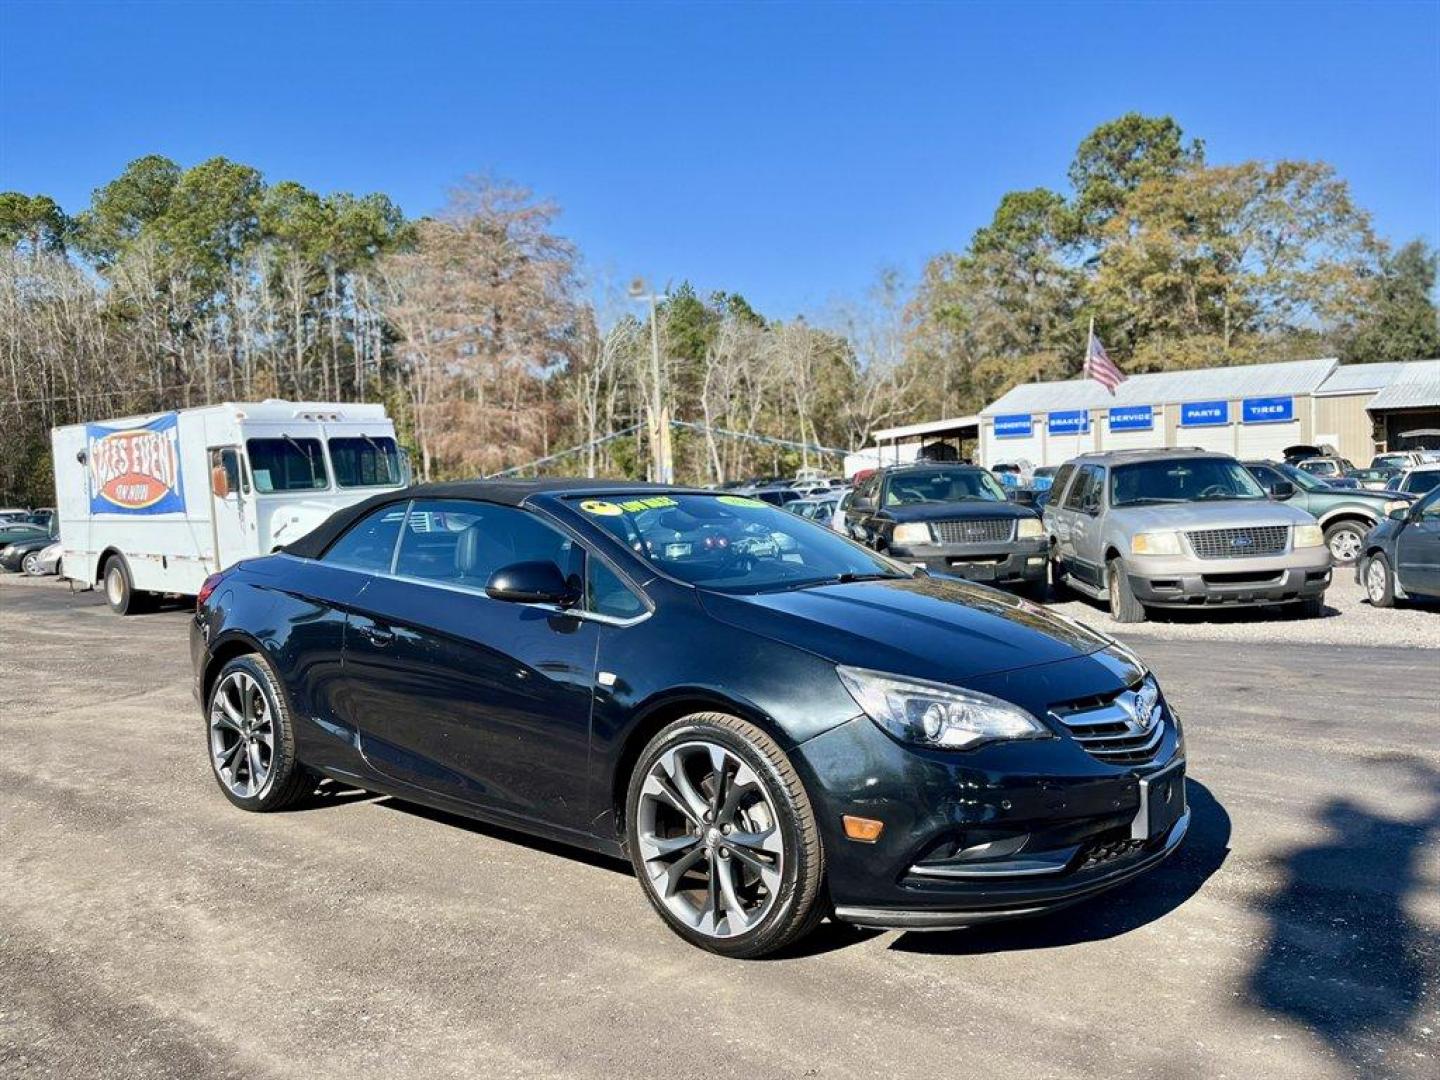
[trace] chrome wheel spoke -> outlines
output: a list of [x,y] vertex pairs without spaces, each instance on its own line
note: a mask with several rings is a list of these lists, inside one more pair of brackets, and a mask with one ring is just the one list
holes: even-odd
[[750,850],[742,847],[731,848],[733,857],[753,869],[767,886],[772,888],[778,881],[779,876],[778,863],[773,864]]
[[729,930],[733,933],[741,932],[749,927],[750,918],[737,892],[734,874],[734,864],[732,859],[716,859],[714,863],[714,876],[719,882],[721,895]]
[[779,855],[783,846],[778,830],[773,826],[762,831],[752,832],[746,832],[738,831],[730,834],[725,838],[734,846]]
[[665,879],[664,896],[668,898],[675,896],[682,880],[691,869],[706,859],[708,853],[705,848],[697,846],[694,850],[690,851],[662,870],[660,875]]

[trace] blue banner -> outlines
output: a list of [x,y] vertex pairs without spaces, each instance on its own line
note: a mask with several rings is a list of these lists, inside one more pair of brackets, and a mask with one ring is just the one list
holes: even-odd
[[1141,406],[1118,406],[1109,408],[1108,422],[1110,431],[1124,431],[1151,430],[1153,426],[1153,408],[1149,405]]
[[1089,432],[1089,410],[1068,410],[1048,413],[1048,434],[1053,435],[1075,435]]
[[168,413],[145,424],[124,428],[116,428],[98,424],[86,424],[86,458],[91,512],[148,515],[185,511],[178,447],[178,416],[174,413]]
[[1219,400],[1187,403],[1181,404],[1180,427],[1190,427],[1226,425],[1230,423],[1229,408],[1229,401]]
[[1242,403],[1242,421],[1246,424],[1289,422],[1294,420],[1294,398],[1286,396],[1245,399]]
[[1007,438],[1030,437],[1033,432],[1032,417],[1028,414],[1011,414],[994,417],[994,434],[996,438]]

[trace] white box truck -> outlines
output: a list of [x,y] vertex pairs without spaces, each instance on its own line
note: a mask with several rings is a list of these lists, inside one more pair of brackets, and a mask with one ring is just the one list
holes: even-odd
[[53,428],[52,443],[63,574],[71,579],[103,588],[111,608],[122,614],[142,608],[155,593],[197,594],[206,576],[245,558],[269,553],[303,536],[337,509],[408,482],[408,464],[396,444],[393,425],[380,404],[267,402],[233,403]]

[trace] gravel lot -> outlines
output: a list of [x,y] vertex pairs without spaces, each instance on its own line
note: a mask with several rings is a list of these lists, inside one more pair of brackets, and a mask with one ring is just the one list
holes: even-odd
[[1267,648],[1236,651],[1211,628],[1180,627],[1193,641],[1124,634],[1155,669],[1187,724],[1194,826],[1178,854],[1160,870],[1115,893],[1044,919],[945,934],[861,933],[828,926],[793,955],[766,962],[728,962],[687,947],[656,920],[625,865],[363,793],[334,792],[291,814],[243,815],[222,799],[205,762],[202,728],[189,691],[185,607],[119,620],[96,595],[7,576],[0,586],[0,1076],[30,1078],[386,1077],[751,1077],[894,1078],[951,1076],[1241,1078],[1436,1077],[1440,1068],[1440,663],[1419,649],[1307,646],[1286,639],[1307,624],[1265,623]]
[[1300,620],[1286,608],[1188,611],[1154,610],[1147,622],[1126,627],[1112,621],[1104,604],[1069,592],[1068,597],[1049,606],[1111,635],[1120,634],[1128,638],[1162,638],[1170,640],[1282,643],[1341,646],[1377,646],[1440,649],[1440,604],[1405,604],[1391,610],[1371,607],[1362,588],[1355,583],[1353,568],[1338,569],[1326,596],[1327,612],[1320,619]]

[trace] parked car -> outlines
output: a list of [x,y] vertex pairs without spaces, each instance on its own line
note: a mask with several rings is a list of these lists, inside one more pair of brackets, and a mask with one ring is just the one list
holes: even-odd
[[30,523],[49,528],[55,520],[55,510],[52,508],[39,508],[30,512],[26,519]]
[[980,467],[945,463],[907,465],[880,469],[857,489],[846,512],[848,535],[867,546],[933,571],[990,583],[1017,586],[1038,598],[1047,591],[1044,531],[1038,514],[1032,509],[1007,500],[1007,494],[990,473]]
[[46,538],[50,537],[49,529],[23,521],[0,522],[0,548],[16,542],[38,538]]
[[1042,466],[1035,469],[1031,477],[1030,489],[1037,494],[1049,490],[1053,483],[1054,477],[1058,470],[1059,466]]
[[1390,481],[1390,491],[1413,497],[1417,497],[1427,493],[1440,485],[1440,464],[1428,463],[1411,467]]
[[785,505],[784,510],[829,527],[839,503],[839,496],[831,495],[806,497],[791,501]]
[[[428,484],[346,508],[281,554],[243,561],[204,582],[190,634],[195,690],[208,732],[207,757],[223,796],[244,811],[276,811],[303,797],[318,775],[627,859],[657,915],[687,942],[731,957],[759,957],[795,942],[827,914],[856,925],[937,929],[1041,912],[1133,879],[1173,852],[1187,831],[1185,737],[1156,680],[1130,651],[1089,629],[987,587],[924,574],[759,501],[736,495],[585,480]],[[526,902],[581,904],[584,900],[529,891]]]
[[26,572],[39,576],[63,573],[63,545],[59,540],[55,540],[49,545],[39,551],[34,558],[33,564],[27,560],[22,567]]
[[1398,472],[1416,465],[1424,463],[1424,458],[1421,451],[1392,451],[1373,456],[1370,468],[1388,468]]
[[1357,581],[1363,585],[1372,604],[1377,607],[1392,607],[1396,601],[1416,597],[1440,599],[1440,487],[1408,507],[1396,509],[1366,537],[1364,553],[1357,566]]
[[1096,599],[1108,599],[1111,616],[1121,622],[1143,622],[1149,607],[1295,604],[1306,618],[1320,615],[1330,578],[1330,558],[1320,526],[1303,510],[1270,499],[1249,472],[1231,456],[1203,451],[1148,450],[1085,454],[1062,466],[1044,509],[1055,581]]
[[12,572],[22,571],[33,576],[40,576],[39,552],[57,541],[58,537],[52,532],[46,530],[37,535],[26,538],[13,539],[0,548],[0,570]]
[[1311,457],[1298,462],[1297,467],[1306,472],[1327,481],[1345,476],[1347,472],[1351,471],[1355,468],[1348,460],[1337,456]]
[[1245,466],[1267,492],[1311,514],[1324,529],[1325,541],[1335,565],[1352,565],[1362,552],[1364,535],[1392,510],[1410,501],[1409,497],[1360,489],[1344,490],[1336,489],[1320,478],[1295,466],[1269,461],[1246,461]]
[[801,493],[789,487],[765,487],[745,492],[748,496],[781,508],[792,501],[802,498]]
[[1347,474],[1347,479],[1351,479],[1362,489],[1369,490],[1384,491],[1392,477],[1400,475],[1400,470],[1386,467],[1378,468],[1358,468]]
[[17,523],[27,522],[29,517],[29,511],[21,508],[4,508],[0,510],[0,524]]

